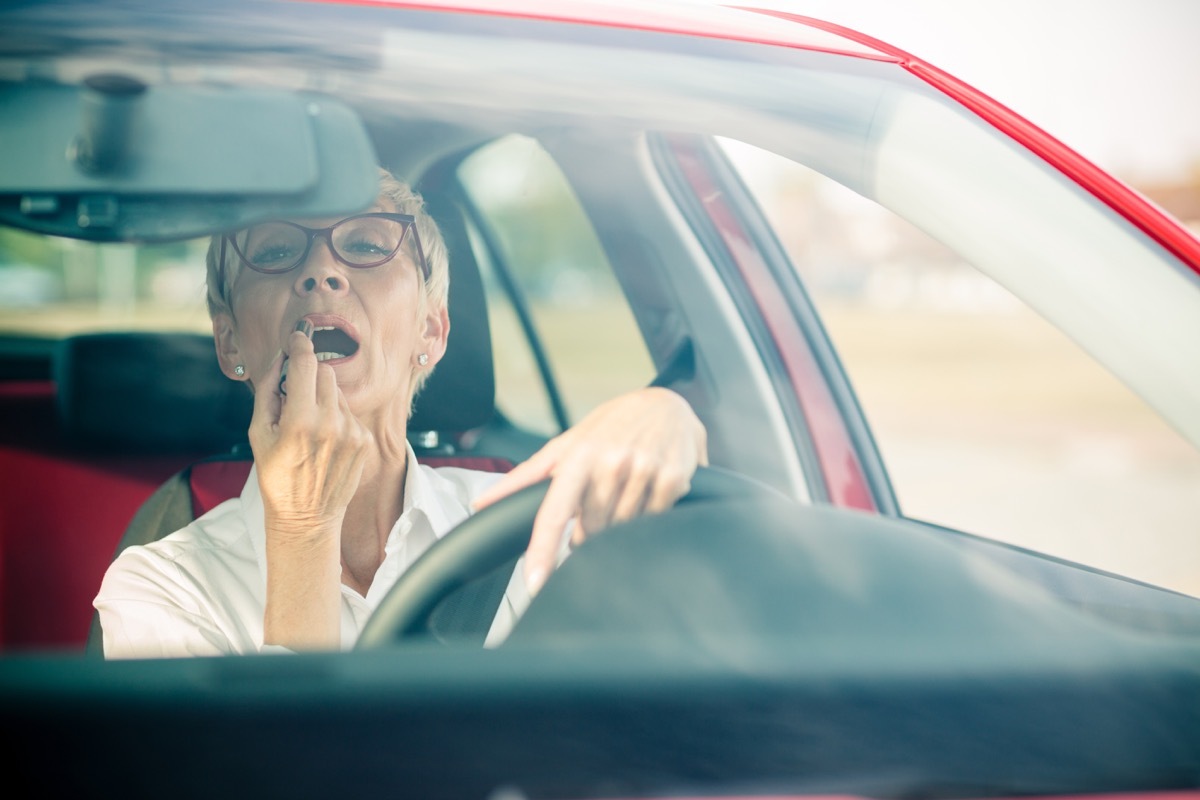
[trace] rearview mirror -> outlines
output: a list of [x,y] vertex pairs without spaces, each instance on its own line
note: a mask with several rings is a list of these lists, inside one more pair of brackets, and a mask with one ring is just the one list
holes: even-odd
[[91,77],[80,86],[53,84],[0,84],[0,223],[51,235],[98,241],[152,242],[195,237],[243,227],[266,219],[344,216],[369,207],[379,192],[376,155],[360,119],[350,108],[324,95],[273,90],[145,84],[127,76],[105,74]]

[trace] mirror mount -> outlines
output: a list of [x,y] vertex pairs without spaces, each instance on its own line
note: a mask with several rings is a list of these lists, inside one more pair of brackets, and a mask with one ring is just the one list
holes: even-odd
[[148,87],[141,80],[118,74],[99,74],[85,79],[81,93],[82,123],[80,132],[68,148],[67,157],[86,173],[100,175],[118,170],[129,153],[131,140],[136,137],[136,124],[141,100]]

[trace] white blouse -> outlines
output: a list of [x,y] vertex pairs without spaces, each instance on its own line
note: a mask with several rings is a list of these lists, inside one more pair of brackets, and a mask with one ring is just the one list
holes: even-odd
[[[108,569],[94,605],[100,614],[105,658],[149,658],[290,651],[282,647],[262,644],[266,589],[265,518],[256,472],[252,469],[240,497],[225,501],[184,528],[152,544],[127,548]],[[455,468],[432,468],[422,465],[407,471],[403,511],[388,535],[384,558],[365,597],[343,584],[341,616],[342,649],[351,649],[369,617],[396,581],[427,548],[471,514],[471,500],[500,478],[499,474]],[[504,639],[530,602],[519,562],[484,644],[492,647]],[[410,446],[407,463],[418,464]]]

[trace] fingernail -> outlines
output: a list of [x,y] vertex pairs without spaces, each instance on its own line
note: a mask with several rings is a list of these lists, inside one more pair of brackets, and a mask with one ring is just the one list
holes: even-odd
[[311,339],[314,329],[312,323],[306,319],[300,319],[296,325],[295,330],[302,333],[307,338]]
[[527,570],[525,578],[528,593],[531,599],[539,593],[546,580],[546,571],[540,567]]

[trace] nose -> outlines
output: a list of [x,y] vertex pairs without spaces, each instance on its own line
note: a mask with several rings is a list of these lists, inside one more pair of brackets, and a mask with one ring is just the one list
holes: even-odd
[[349,287],[345,267],[334,258],[328,237],[321,237],[313,244],[305,261],[298,270],[293,289],[300,295],[306,295],[318,292],[337,292],[344,291]]

